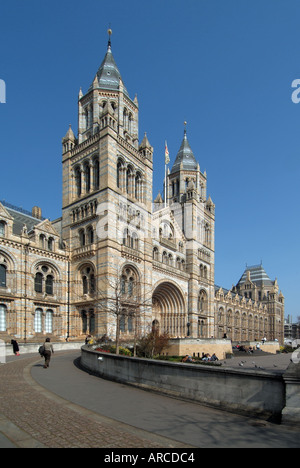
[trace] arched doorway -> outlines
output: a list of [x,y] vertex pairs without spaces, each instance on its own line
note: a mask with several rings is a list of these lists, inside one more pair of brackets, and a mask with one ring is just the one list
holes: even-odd
[[155,289],[152,298],[152,313],[153,321],[159,329],[161,333],[168,333],[172,337],[185,337],[187,332],[187,318],[185,301],[182,293],[176,285],[170,282],[161,282]]

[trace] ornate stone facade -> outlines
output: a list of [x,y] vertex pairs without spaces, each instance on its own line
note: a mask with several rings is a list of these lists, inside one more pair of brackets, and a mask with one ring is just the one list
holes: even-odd
[[284,299],[278,288],[277,281],[273,282],[266,276],[257,278],[253,268],[247,269],[240,282],[230,292],[214,286],[215,252],[214,242],[215,226],[215,206],[207,192],[207,174],[202,172],[189,144],[186,129],[174,165],[167,173],[164,201],[159,194],[153,204],[153,151],[146,134],[140,143],[138,139],[138,100],[130,98],[113,57],[109,41],[106,55],[89,89],[85,94],[80,90],[78,101],[78,137],[70,128],[62,141],[63,151],[63,194],[62,217],[52,223],[41,219],[41,211],[36,206],[31,214],[25,213],[4,203],[0,204],[0,338],[7,339],[13,336],[21,340],[37,340],[46,335],[61,340],[79,338],[87,334],[115,336],[117,327],[124,338],[137,337],[154,327],[169,333],[170,337],[221,338],[226,335],[233,340],[275,339],[283,341]]

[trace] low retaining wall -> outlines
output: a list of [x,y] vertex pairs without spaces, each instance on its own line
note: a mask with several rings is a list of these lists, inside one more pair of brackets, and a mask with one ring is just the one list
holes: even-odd
[[272,354],[278,354],[276,353],[280,351],[280,343],[277,341],[265,341],[267,342],[259,341],[241,341],[239,342],[232,342],[233,347],[234,346],[239,345],[245,346],[247,348],[251,347],[256,348],[258,344],[260,348],[260,349],[265,352]]
[[180,356],[189,355],[201,357],[203,353],[212,355],[215,353],[219,360],[225,359],[228,354],[232,354],[232,346],[230,340],[222,339],[190,339],[187,338],[183,339],[170,339],[168,347],[165,349],[165,353],[171,356],[172,355]]
[[121,356],[96,351],[84,345],[81,352],[81,363],[83,367],[99,376],[107,379],[129,384],[145,389],[196,402],[228,411],[259,417],[270,420],[279,420],[285,404],[285,386],[282,376],[260,371],[227,369],[201,365],[184,364]]
[[[51,342],[52,346],[53,344],[54,351],[63,351],[76,349],[80,350],[83,344],[82,340],[81,342]],[[44,343],[42,342],[40,343],[33,343],[19,344],[20,354],[20,355],[25,354],[29,354],[34,353],[38,354],[38,351],[39,347]],[[14,354],[13,352],[13,348],[11,344],[6,344],[4,350],[6,356],[10,356]]]

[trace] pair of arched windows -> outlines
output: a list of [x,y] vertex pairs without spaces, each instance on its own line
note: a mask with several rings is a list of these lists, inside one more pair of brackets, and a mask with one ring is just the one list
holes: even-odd
[[126,165],[120,158],[117,164],[117,187],[121,190],[126,193],[130,196],[133,197],[139,201],[143,201],[143,186],[142,175],[140,171],[135,171],[131,165]]
[[92,160],[92,164],[90,161],[86,161],[83,165],[83,167],[77,166],[74,173],[75,177],[76,193],[77,197],[80,197],[81,195],[89,193],[94,190],[99,190],[100,170],[99,158]]
[[86,310],[82,310],[81,312],[82,326],[82,333],[85,334],[89,333],[92,334],[95,332],[95,317],[94,310],[92,309],[87,312]]
[[124,299],[125,298],[136,298],[138,295],[138,278],[137,274],[134,270],[133,268],[129,267],[124,269],[122,274],[121,277],[121,293]]
[[45,293],[49,295],[53,295],[54,293],[54,278],[53,274],[51,270],[48,266],[45,265],[40,267],[39,266],[38,270],[35,275],[34,285],[34,289],[36,293]]
[[86,295],[91,295],[95,293],[96,291],[96,283],[94,271],[92,267],[88,266],[87,266],[81,270],[82,288],[83,294]]
[[91,226],[86,229],[88,230],[81,229],[79,232],[79,238],[80,246],[82,247],[89,244],[93,244],[94,242],[94,230],[92,226]]
[[200,264],[200,277],[206,279],[208,278],[208,269],[206,265]]
[[124,309],[121,314],[120,317],[120,332],[124,333],[129,332],[127,333],[132,333],[134,330],[134,311],[129,311],[129,313]]
[[35,310],[34,321],[34,329],[35,333],[42,333],[44,332],[46,334],[53,333],[53,310],[49,309],[44,313],[43,309],[39,308]]
[[55,242],[53,237],[45,238],[47,237],[43,234],[41,234],[39,238],[39,244],[40,248],[50,250],[48,251],[53,251],[54,249],[54,242]]
[[134,232],[132,233],[127,229],[126,228],[123,234],[123,245],[127,247],[129,247],[133,249],[138,250],[139,246],[139,240],[137,234]]

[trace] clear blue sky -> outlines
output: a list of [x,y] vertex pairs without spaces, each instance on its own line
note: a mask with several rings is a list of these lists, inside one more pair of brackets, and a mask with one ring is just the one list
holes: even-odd
[[300,107],[291,101],[292,81],[300,77],[300,0],[105,0],[51,0],[11,0],[0,4],[0,79],[5,80],[7,88],[6,104],[0,104],[1,199],[29,210],[36,204],[42,207],[43,215],[53,220],[61,215],[61,141],[70,123],[77,134],[77,99],[80,86],[86,92],[106,52],[108,25],[112,27],[112,51],[131,98],[137,93],[140,107],[140,140],[146,131],[154,150],[154,196],[163,188],[164,143],[167,139],[172,165],[180,146],[183,135],[183,121],[187,121],[188,139],[202,171],[207,170],[208,191],[216,205],[216,283],[228,289],[237,282],[247,265],[261,263],[272,280],[276,277],[286,299],[286,314],[299,315],[300,257],[299,253]]

